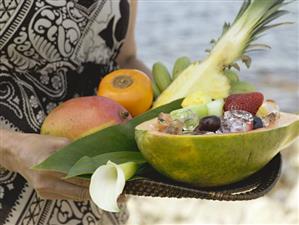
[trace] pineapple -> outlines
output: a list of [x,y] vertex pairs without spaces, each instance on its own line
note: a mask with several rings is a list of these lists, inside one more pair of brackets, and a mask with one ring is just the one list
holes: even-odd
[[211,42],[214,46],[205,60],[200,63],[196,62],[187,67],[168,87],[158,98],[154,103],[154,107],[157,107],[178,99],[183,98],[195,92],[201,91],[202,92],[214,99],[219,99],[227,97],[229,95],[230,87],[230,83],[228,79],[224,74],[225,69],[233,67],[240,69],[236,61],[240,60],[244,62],[249,69],[251,62],[251,58],[245,54],[249,52],[263,48],[269,48],[269,46],[261,44],[252,44],[263,32],[269,29],[287,23],[270,24],[272,21],[287,13],[287,11],[279,9],[283,6],[288,3],[284,0],[244,0],[240,10],[232,25],[225,23],[223,28],[223,32],[221,36],[217,41],[213,40]]

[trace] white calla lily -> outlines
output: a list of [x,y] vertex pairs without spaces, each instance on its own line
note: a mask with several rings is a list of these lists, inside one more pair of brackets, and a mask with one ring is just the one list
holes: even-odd
[[92,175],[90,184],[89,189],[90,195],[92,200],[100,209],[111,212],[119,212],[120,210],[117,203],[117,200],[120,194],[122,193],[125,186],[125,182],[133,176],[137,170],[138,166],[135,162],[129,162],[118,165],[110,161],[105,165],[100,166]]

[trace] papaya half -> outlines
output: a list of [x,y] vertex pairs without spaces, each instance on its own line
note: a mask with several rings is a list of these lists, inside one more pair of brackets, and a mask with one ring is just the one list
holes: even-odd
[[277,153],[296,139],[299,134],[299,116],[287,113],[281,113],[280,119],[273,126],[242,133],[217,134],[207,135],[175,135],[163,133],[156,131],[154,125],[158,119],[149,120],[139,125],[135,128],[135,136],[138,147],[147,161],[160,173],[177,181],[188,183],[193,185],[205,187],[218,186],[230,184],[241,180],[256,172],[266,165]]

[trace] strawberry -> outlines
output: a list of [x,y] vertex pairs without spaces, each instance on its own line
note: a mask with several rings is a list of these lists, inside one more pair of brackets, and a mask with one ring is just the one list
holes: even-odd
[[239,110],[243,110],[251,113],[254,115],[256,114],[259,108],[262,104],[264,100],[264,97],[262,93],[258,92],[250,92],[252,93],[236,94],[230,95],[226,100],[224,106],[224,111]]

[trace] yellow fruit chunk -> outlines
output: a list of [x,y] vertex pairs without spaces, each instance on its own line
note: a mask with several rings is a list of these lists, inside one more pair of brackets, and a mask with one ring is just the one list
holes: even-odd
[[255,114],[259,117],[265,117],[271,113],[279,113],[280,110],[278,104],[273,100],[269,100],[271,99],[264,101],[264,103],[260,107],[257,113]]
[[201,91],[197,91],[187,96],[182,103],[182,107],[187,107],[193,105],[199,105],[206,104],[212,101],[212,99],[211,97],[206,95]]

